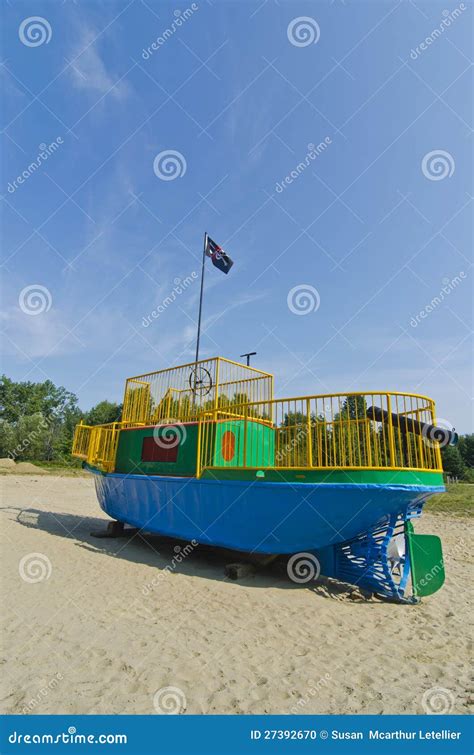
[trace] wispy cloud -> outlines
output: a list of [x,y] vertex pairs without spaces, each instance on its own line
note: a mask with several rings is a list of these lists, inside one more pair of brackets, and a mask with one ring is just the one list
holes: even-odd
[[248,305],[265,297],[268,293],[264,292],[260,292],[253,294],[248,292],[244,292],[239,296],[235,296],[232,301],[225,303],[225,309],[218,311],[208,317],[204,320],[203,329],[204,332],[210,330],[216,321],[228,315],[230,311],[240,307]]
[[[2,337],[5,355],[15,355],[21,361],[82,353],[106,354],[121,346],[133,332],[127,320],[123,317],[119,307],[104,307],[99,310],[84,313],[79,316],[77,310],[65,303],[57,303],[53,300],[52,308],[35,316],[28,315],[17,306],[9,306],[0,316],[0,323],[2,327]],[[97,361],[95,355],[93,361],[94,366]],[[103,344],[108,344],[106,349]]]
[[76,48],[72,50],[71,56],[73,61],[68,70],[74,85],[78,89],[101,95],[109,94],[118,100],[125,100],[130,93],[130,85],[124,80],[120,80],[120,75],[107,68],[99,51],[100,39],[95,40],[99,33],[93,27],[83,24],[80,30],[79,43]]
[[57,354],[69,353],[77,348],[78,344],[68,332],[59,313],[53,311],[34,316],[29,316],[25,314],[18,308],[13,307],[3,312],[1,317],[3,334],[2,338],[5,355],[16,355],[20,361],[27,361],[46,356],[53,352]]

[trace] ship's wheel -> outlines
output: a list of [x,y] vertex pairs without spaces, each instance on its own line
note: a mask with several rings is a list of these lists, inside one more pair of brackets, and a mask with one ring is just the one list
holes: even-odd
[[212,378],[210,373],[204,366],[200,366],[191,370],[189,376],[189,385],[191,390],[196,396],[203,397],[209,394],[213,386]]

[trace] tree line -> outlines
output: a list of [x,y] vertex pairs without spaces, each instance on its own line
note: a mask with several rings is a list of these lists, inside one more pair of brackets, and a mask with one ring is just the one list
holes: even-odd
[[71,456],[71,448],[75,425],[83,419],[86,424],[101,424],[120,420],[122,405],[104,400],[88,411],[83,411],[79,408],[77,396],[63,387],[59,387],[49,380],[42,382],[15,382],[4,375],[0,379],[0,458],[8,457],[18,461],[29,461],[67,463],[80,463]]

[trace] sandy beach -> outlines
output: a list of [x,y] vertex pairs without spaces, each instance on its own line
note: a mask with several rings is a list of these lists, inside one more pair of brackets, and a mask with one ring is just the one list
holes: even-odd
[[354,599],[350,589],[331,584],[294,585],[278,563],[235,582],[224,574],[225,564],[239,559],[215,550],[196,548],[166,538],[133,536],[120,539],[95,539],[90,532],[104,527],[107,519],[97,504],[92,478],[6,475],[0,479],[2,490],[2,712],[54,714],[149,714],[163,712],[179,698],[179,712],[190,714],[286,714],[291,713],[422,714],[426,712],[468,713],[469,627],[472,620],[468,602],[473,569],[468,544],[468,519],[425,514],[415,529],[443,536],[447,578],[442,590],[416,607]]

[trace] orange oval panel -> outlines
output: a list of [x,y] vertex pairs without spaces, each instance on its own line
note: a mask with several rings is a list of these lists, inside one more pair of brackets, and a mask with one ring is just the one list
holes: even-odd
[[226,431],[222,437],[221,451],[223,459],[226,461],[232,460],[235,454],[235,434],[231,431]]

